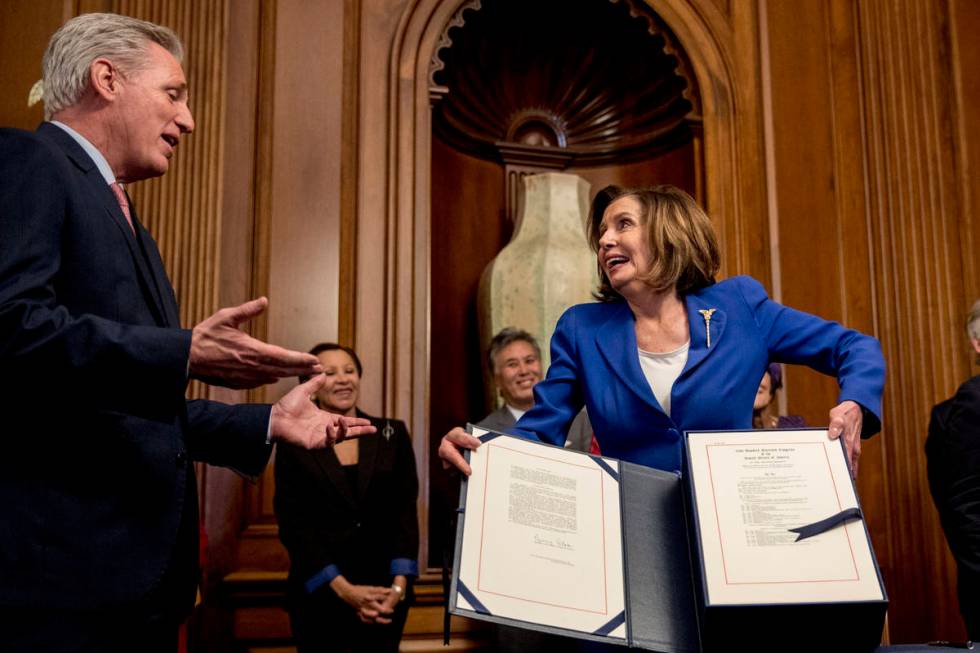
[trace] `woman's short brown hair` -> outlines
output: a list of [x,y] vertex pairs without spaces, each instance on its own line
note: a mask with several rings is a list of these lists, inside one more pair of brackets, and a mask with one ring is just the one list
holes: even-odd
[[[600,190],[593,200],[588,221],[588,238],[591,247],[598,255],[603,216],[610,204],[623,197],[634,197],[641,206],[641,220],[646,234],[652,261],[649,269],[641,276],[655,293],[674,288],[681,295],[713,284],[720,265],[720,258],[716,235],[710,219],[689,194],[679,188],[669,185],[640,188],[625,188],[611,185]],[[613,289],[599,259],[598,267],[600,283],[595,297],[603,301],[617,301],[623,298]]]

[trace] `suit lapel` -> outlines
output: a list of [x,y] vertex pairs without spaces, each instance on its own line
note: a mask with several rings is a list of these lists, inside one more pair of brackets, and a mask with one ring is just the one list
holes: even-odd
[[[140,250],[140,246],[115,197],[95,163],[72,136],[57,126],[44,123],[38,129],[38,133],[59,147],[80,171],[95,198],[105,211],[106,218],[114,223],[127,247],[136,268],[144,297],[159,326],[167,326],[167,320],[156,282],[145,257]],[[134,226],[139,233],[134,211],[130,202],[131,213],[134,218]]]
[[641,399],[647,404],[662,412],[664,411],[654,396],[640,366],[635,330],[635,320],[627,304],[623,302],[616,305],[616,309],[606,322],[600,327],[595,336],[596,346],[614,374]]
[[[389,421],[369,418],[377,430],[376,434],[359,438],[358,442],[359,452],[359,460],[357,496],[359,500],[364,497],[372,479],[377,460],[380,443],[379,438],[385,438],[387,428],[388,439],[393,435]],[[366,417],[366,415],[360,414],[358,416]]]
[[169,281],[157,248],[151,236],[141,224],[138,217],[134,206],[130,200],[130,211],[142,259],[147,264],[145,271],[151,282],[151,290],[159,310],[164,318],[164,326],[179,327],[180,323],[178,308],[169,293],[165,294],[164,289],[169,287]]
[[357,510],[357,504],[349,486],[346,476],[338,459],[332,448],[309,451],[324,475],[334,487],[337,493],[345,500],[349,507],[353,510]]

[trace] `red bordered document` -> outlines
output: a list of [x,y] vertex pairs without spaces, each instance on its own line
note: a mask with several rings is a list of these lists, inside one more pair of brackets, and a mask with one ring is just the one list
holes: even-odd
[[484,443],[468,457],[473,473],[462,485],[452,585],[449,599],[450,613],[533,630],[672,653],[695,653],[700,651],[681,482],[679,475],[470,427]]
[[[841,439],[831,440],[826,429],[686,432],[686,474],[698,584],[700,628],[706,646],[728,645],[731,631],[771,633],[774,648],[787,637],[802,639],[808,650],[871,650],[879,643],[887,604],[887,598]],[[814,628],[819,624],[834,624],[833,628]]]

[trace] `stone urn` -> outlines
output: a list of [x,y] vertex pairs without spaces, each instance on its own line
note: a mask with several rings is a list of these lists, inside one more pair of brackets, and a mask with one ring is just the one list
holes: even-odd
[[[542,348],[542,363],[545,373],[550,362],[550,339],[558,319],[567,308],[578,303],[594,301],[592,293],[597,287],[596,257],[588,245],[586,227],[589,204],[589,183],[575,174],[549,172],[524,177],[522,208],[516,220],[512,239],[486,267],[480,281],[478,304],[481,346],[486,350],[494,334],[508,326],[524,329],[534,335]],[[488,407],[496,405],[491,373],[488,368],[484,373]]]

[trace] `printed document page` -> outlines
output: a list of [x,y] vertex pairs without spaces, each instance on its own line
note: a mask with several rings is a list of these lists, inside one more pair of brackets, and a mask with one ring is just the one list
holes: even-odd
[[849,521],[813,537],[796,542],[797,534],[788,530],[823,520],[858,505],[840,441],[829,439],[826,430],[757,431],[688,433],[688,442],[709,604],[792,603],[874,600],[883,599],[864,524],[859,520]]
[[[477,610],[467,598],[468,594],[492,615],[587,633],[600,633],[614,637],[625,637],[624,592],[619,488],[614,466],[586,455],[502,434],[489,440],[471,454],[470,462],[473,472],[467,481],[464,527],[459,565],[458,606]],[[486,432],[475,428],[477,437]]]

